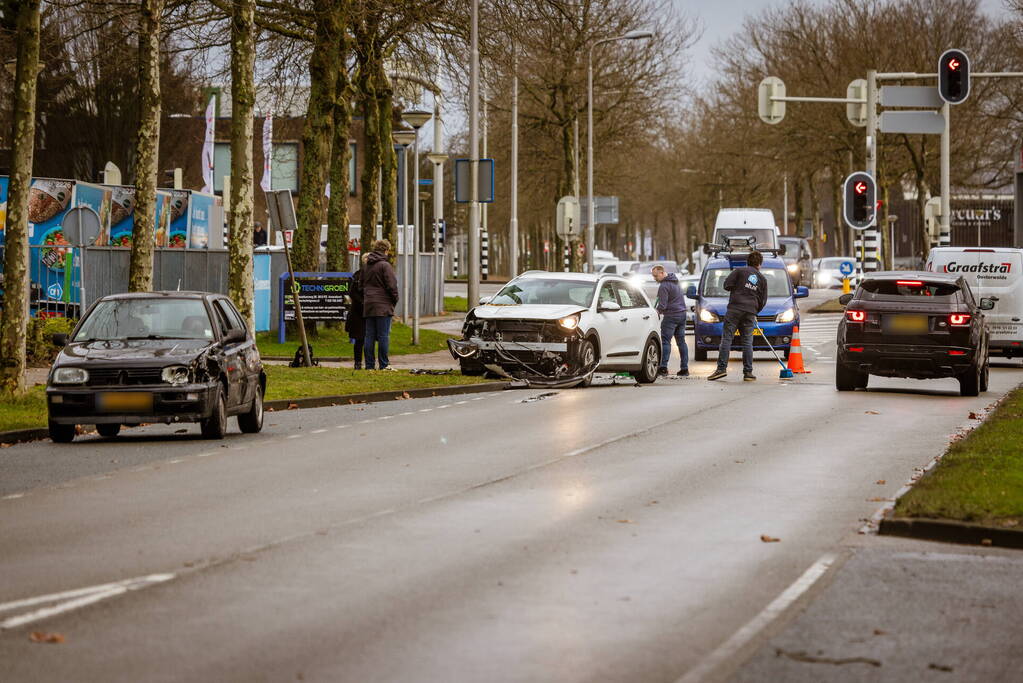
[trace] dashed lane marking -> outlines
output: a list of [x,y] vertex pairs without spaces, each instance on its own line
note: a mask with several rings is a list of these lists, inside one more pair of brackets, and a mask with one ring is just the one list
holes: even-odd
[[318,434],[327,432],[327,430],[325,429],[317,429],[310,432],[313,434]]
[[14,494],[11,494],[7,495],[2,498],[4,500],[12,500],[20,498],[25,496],[25,494],[23,493],[18,493]]

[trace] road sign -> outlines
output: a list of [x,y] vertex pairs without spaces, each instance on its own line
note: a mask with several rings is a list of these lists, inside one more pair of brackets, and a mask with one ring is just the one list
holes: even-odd
[[862,230],[874,225],[876,202],[876,185],[874,180],[867,172],[854,172],[845,179],[843,195],[844,199],[843,216],[847,224],[855,230]]
[[[483,203],[494,203],[494,159],[479,159],[478,164],[478,202]],[[460,203],[467,203],[471,201],[471,161],[467,159],[455,159],[455,202]]]
[[101,225],[99,215],[91,207],[85,206],[71,208],[65,215],[62,222],[65,240],[70,244],[77,246],[85,246],[92,245],[99,236]]
[[576,237],[580,235],[582,226],[580,219],[580,204],[574,196],[565,196],[560,199],[557,206],[556,227],[556,231],[558,236],[563,239],[568,239]]
[[884,111],[880,117],[879,129],[883,133],[922,134],[942,134],[945,126],[944,118],[939,111]]
[[[595,225],[607,224],[619,224],[619,199],[616,195],[607,197],[594,197]],[[581,225],[585,227],[588,225],[588,197],[580,197]]]
[[784,119],[786,102],[782,101],[775,101],[771,98],[785,97],[786,92],[785,83],[778,77],[767,77],[762,80],[758,89],[758,113],[761,120],[769,124],[778,124]]
[[936,87],[928,86],[882,86],[881,91],[881,106],[889,107],[939,108],[943,106],[943,102]]
[[939,57],[938,66],[938,73],[939,81],[938,88],[941,99],[950,104],[960,104],[968,98],[970,91],[970,60],[964,51],[951,49],[946,51]]
[[867,81],[864,79],[856,79],[851,82],[847,88],[847,99],[863,100],[863,103],[855,102],[851,102],[847,103],[847,119],[854,125],[860,127],[865,127],[867,123]]
[[840,273],[844,276],[848,276],[852,274],[854,270],[854,266],[853,262],[849,261],[842,261],[839,267]]
[[47,297],[52,300],[63,300],[63,286],[58,282],[54,282],[47,287]]

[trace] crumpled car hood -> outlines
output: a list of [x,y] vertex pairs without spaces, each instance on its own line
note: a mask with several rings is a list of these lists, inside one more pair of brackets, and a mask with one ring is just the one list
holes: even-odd
[[556,320],[588,309],[578,305],[532,304],[501,306],[483,305],[476,307],[473,312],[477,319],[486,320]]
[[197,340],[141,340],[119,341],[100,341],[70,344],[61,351],[58,362],[93,361],[136,361],[150,359],[155,360],[192,359],[214,342],[210,340]]

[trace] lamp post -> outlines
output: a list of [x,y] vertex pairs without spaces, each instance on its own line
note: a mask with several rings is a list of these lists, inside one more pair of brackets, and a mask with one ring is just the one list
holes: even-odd
[[412,321],[413,330],[412,335],[412,345],[419,345],[419,328],[421,304],[420,299],[419,274],[419,227],[420,221],[418,195],[419,187],[419,170],[418,131],[433,116],[430,112],[415,110],[402,113],[402,120],[414,129],[413,147],[414,151],[414,172],[413,177],[415,202],[413,206],[414,211],[412,225],[413,229],[412,298],[413,302]]
[[587,106],[588,132],[587,173],[587,189],[588,203],[587,216],[588,220],[586,238],[586,257],[588,272],[594,272],[593,255],[595,236],[595,210],[593,192],[593,173],[594,163],[593,140],[593,72],[592,61],[594,48],[604,43],[623,40],[639,40],[653,38],[653,33],[649,31],[632,31],[621,36],[602,39],[592,43],[589,49],[588,57]]
[[[415,141],[416,135],[414,131],[399,129],[392,133],[393,142],[402,148],[403,163],[400,184],[400,200],[402,207],[401,227],[402,261],[402,321],[404,325],[408,323],[408,287],[409,279],[408,238],[407,167],[408,163],[407,156],[407,147]],[[397,250],[399,245],[394,245]]]
[[513,47],[513,58],[512,69],[513,83],[512,87],[511,140],[511,186],[510,209],[510,233],[509,237],[510,247],[509,261],[510,263],[509,278],[513,279],[518,275],[519,261],[518,228],[518,139],[519,135],[518,122],[518,80],[517,69],[518,63],[517,50]]
[[[441,223],[443,219],[443,164],[448,160],[448,154],[436,151],[427,155],[428,160],[433,164],[434,206],[434,259],[435,277],[437,290],[436,295],[436,309],[438,313],[443,310],[444,269],[444,247],[441,237]],[[439,125],[436,118],[434,126]]]
[[479,166],[478,162],[479,148],[478,110],[479,98],[479,0],[472,0],[471,7],[469,122],[470,134],[470,192],[468,238],[468,261],[467,302],[470,310],[475,307],[479,299],[480,253],[478,180]]

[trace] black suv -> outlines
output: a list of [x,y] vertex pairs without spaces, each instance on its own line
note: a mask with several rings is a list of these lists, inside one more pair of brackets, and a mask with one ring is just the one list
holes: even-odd
[[113,295],[101,298],[88,311],[70,335],[54,335],[54,343],[63,347],[51,368],[46,389],[50,438],[56,442],[72,442],[78,424],[95,424],[101,436],[116,437],[121,426],[153,422],[199,422],[205,438],[223,438],[229,415],[236,415],[242,432],[254,433],[261,431],[266,378],[255,342],[231,300],[223,295],[197,292],[154,292]]
[[961,395],[976,396],[988,388],[988,340],[982,311],[991,309],[994,302],[988,299],[975,300],[968,284],[962,277],[930,272],[883,272],[867,276],[854,293],[844,295],[838,300],[846,307],[844,319],[839,324],[837,337],[838,359],[836,371],[836,386],[839,391],[849,391],[867,386],[869,375],[922,379],[954,377],[959,380]]

